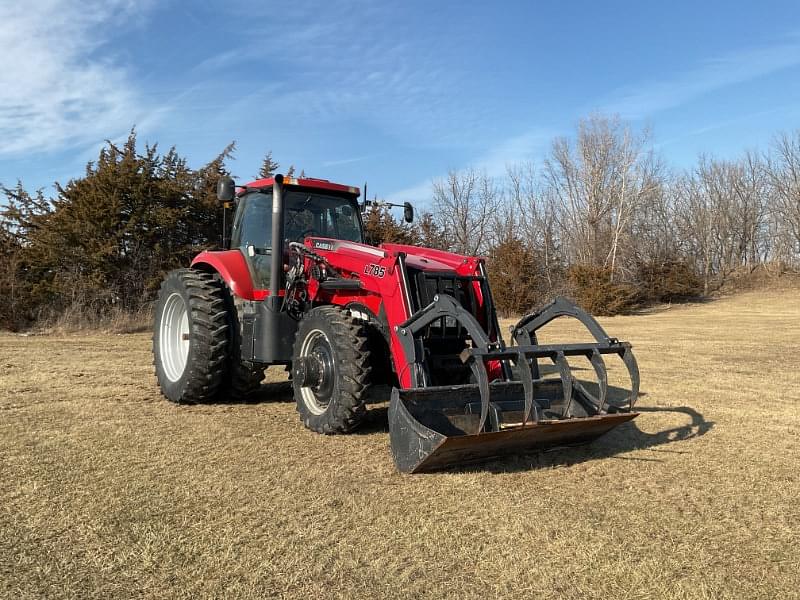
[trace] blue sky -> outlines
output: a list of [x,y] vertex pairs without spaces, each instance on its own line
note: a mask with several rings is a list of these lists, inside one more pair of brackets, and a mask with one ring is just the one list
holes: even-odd
[[310,175],[355,185],[368,181],[371,195],[421,202],[428,198],[431,180],[453,169],[473,166],[499,176],[510,162],[543,159],[554,136],[570,135],[579,119],[595,111],[619,114],[637,126],[650,126],[656,146],[673,165],[689,166],[701,151],[728,158],[748,148],[764,148],[777,131],[800,128],[800,5],[796,2],[433,2],[299,1],[287,3],[239,0],[185,2],[145,0],[0,0],[0,182],[11,186],[19,177],[30,190],[81,175],[105,139],[119,140],[135,124],[141,141],[159,142],[163,149],[173,145],[197,167],[208,161],[232,140],[238,142],[233,172],[242,182],[255,174],[266,149],[285,167],[293,163]]

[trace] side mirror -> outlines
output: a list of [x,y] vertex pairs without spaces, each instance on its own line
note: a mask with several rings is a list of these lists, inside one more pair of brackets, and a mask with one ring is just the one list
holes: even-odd
[[412,223],[414,219],[414,208],[409,202],[405,202],[403,206],[404,208],[404,220],[408,223]]
[[218,181],[217,188],[217,197],[220,202],[229,202],[233,200],[235,196],[235,183],[233,179],[227,176],[222,178]]

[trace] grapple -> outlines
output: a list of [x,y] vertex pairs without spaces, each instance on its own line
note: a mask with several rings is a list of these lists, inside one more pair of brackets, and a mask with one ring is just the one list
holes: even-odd
[[[500,338],[493,342],[472,314],[463,308],[450,295],[438,294],[434,301],[397,328],[397,334],[410,361],[409,367],[417,370],[414,379],[418,387],[393,390],[389,410],[391,449],[396,466],[401,472],[414,473],[481,461],[504,455],[587,443],[638,415],[633,410],[639,391],[639,372],[630,344],[610,337],[593,317],[566,299],[559,297],[543,309],[520,320],[511,330],[514,346],[506,347]],[[435,321],[442,318],[456,320],[465,328],[472,343],[461,353],[460,360],[471,368],[473,384],[447,386],[428,386],[421,366],[423,349],[417,335]],[[572,317],[581,322],[596,340],[592,343],[556,344],[537,344],[537,330],[558,317]],[[603,357],[610,354],[620,357],[630,376],[630,391],[624,400],[610,400],[607,371]],[[594,370],[597,389],[595,393],[573,376],[569,357],[586,357]],[[543,359],[554,364],[559,378],[542,378],[539,363]],[[500,365],[501,376],[490,382],[486,364]]]

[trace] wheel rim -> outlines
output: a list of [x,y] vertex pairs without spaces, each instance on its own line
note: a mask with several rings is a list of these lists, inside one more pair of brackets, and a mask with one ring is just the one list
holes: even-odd
[[328,409],[332,397],[335,380],[335,362],[331,345],[325,333],[317,329],[310,332],[304,340],[301,348],[300,355],[314,372],[313,384],[301,386],[301,395],[305,404],[311,412],[318,415],[322,414]]
[[178,293],[173,293],[166,301],[162,315],[159,332],[159,345],[161,361],[164,373],[169,380],[174,382],[180,379],[185,369],[190,345],[189,326],[188,315],[183,297]]

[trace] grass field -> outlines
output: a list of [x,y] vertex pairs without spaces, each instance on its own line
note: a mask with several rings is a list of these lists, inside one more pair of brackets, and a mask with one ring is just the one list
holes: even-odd
[[763,294],[749,293],[704,304],[659,309],[645,315],[601,319],[610,334],[634,343],[642,374],[641,417],[587,447],[516,457],[447,473],[407,476],[396,473],[390,459],[385,408],[375,407],[361,434],[325,438],[302,428],[281,372],[271,373],[256,403],[180,407],[163,401],[154,385],[148,335],[31,336],[0,335],[0,595],[9,598],[58,597],[196,597],[711,598],[797,598],[800,585],[800,297],[795,290]]

